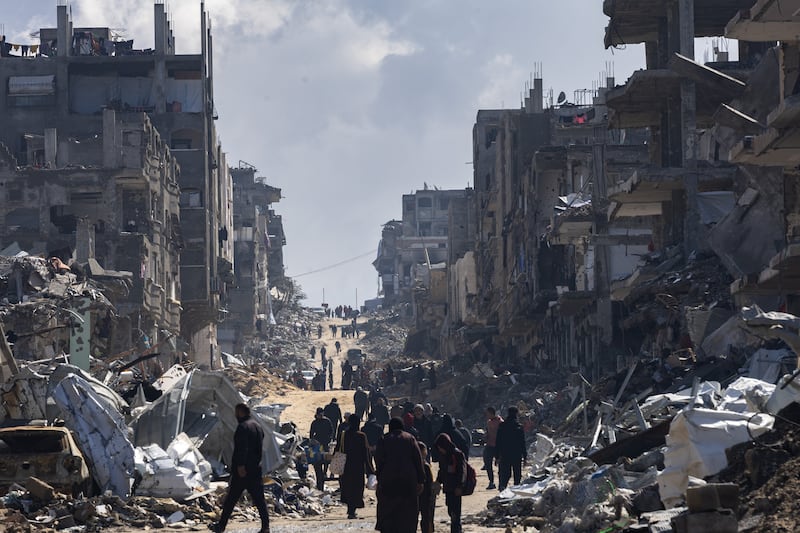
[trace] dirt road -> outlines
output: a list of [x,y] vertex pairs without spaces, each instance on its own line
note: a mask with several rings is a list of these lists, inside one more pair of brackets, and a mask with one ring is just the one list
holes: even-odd
[[[315,365],[318,369],[321,364],[319,350],[322,345],[327,346],[327,356],[334,358],[334,390],[321,392],[297,390],[288,392],[283,396],[265,399],[267,403],[277,402],[290,404],[281,416],[281,421],[294,421],[302,434],[307,435],[317,407],[323,407],[335,396],[343,412],[353,412],[353,390],[341,391],[341,364],[348,348],[360,347],[358,339],[342,339],[339,335],[334,339],[329,328],[330,324],[346,325],[347,321],[335,319],[326,319],[321,322],[323,326],[323,337],[314,341],[317,348]],[[338,531],[373,530],[376,510],[374,494],[368,491],[365,495],[367,499],[365,509],[359,511],[360,518],[356,520],[346,520],[346,508],[340,506],[332,507],[324,517],[315,517],[303,519],[288,519],[277,517],[273,520],[276,526],[273,530],[282,533],[309,531],[313,528],[322,531]],[[485,472],[479,469],[482,464],[481,458],[473,457],[471,462],[478,472],[478,484],[475,494],[464,498],[463,516],[472,515],[484,509],[488,500],[497,494],[496,490],[488,491],[484,490],[488,483]],[[436,516],[447,524],[447,512],[444,506],[444,496],[440,495],[437,505]],[[496,529],[465,525],[464,532],[498,531]],[[436,531],[449,531],[449,526],[437,521]],[[341,353],[337,355],[334,346],[336,339],[342,344]],[[331,482],[325,487],[335,490],[339,485],[335,482]],[[371,356],[381,357],[382,354],[367,354]],[[436,473],[437,465],[433,465]]]

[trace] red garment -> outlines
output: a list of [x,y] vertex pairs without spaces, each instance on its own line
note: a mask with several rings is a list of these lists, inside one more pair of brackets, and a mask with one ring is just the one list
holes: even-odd
[[497,434],[499,426],[503,421],[503,417],[496,415],[487,421],[487,436],[486,445],[490,447],[495,447],[496,445]]
[[406,428],[413,428],[414,426],[414,418],[413,414],[409,413],[405,413],[403,416],[403,421],[405,429]]

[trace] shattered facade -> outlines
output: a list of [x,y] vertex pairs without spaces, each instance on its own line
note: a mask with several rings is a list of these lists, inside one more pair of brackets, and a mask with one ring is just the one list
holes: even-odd
[[[19,239],[8,232],[28,231],[53,224],[63,236],[62,254],[85,255],[93,228],[95,252],[101,267],[128,270],[151,303],[161,302],[157,319],[191,343],[193,356],[198,362],[212,367],[217,353],[216,327],[228,284],[233,281],[232,202],[232,184],[225,156],[216,136],[213,91],[213,68],[206,12],[202,12],[202,53],[178,55],[164,4],[155,5],[155,48],[146,50],[134,50],[132,41],[114,42],[106,28],[74,28],[67,5],[57,6],[57,27],[40,30],[39,54],[35,58],[5,57],[0,62],[0,80],[4,97],[0,104],[5,123],[0,135],[5,171],[18,167],[24,172],[70,176],[74,185],[66,197],[48,199],[55,202],[37,217],[20,189],[11,186],[5,193],[20,211],[6,212],[1,238],[4,247]],[[30,249],[36,252],[54,252],[55,241],[38,238],[41,245]],[[123,247],[106,242],[106,232],[127,240],[124,253],[116,253]],[[165,336],[155,330],[150,342],[158,342]],[[146,320],[134,327],[143,331],[152,325]],[[140,169],[137,175],[125,175],[124,169]],[[25,246],[34,246],[32,232]],[[174,320],[180,312],[180,325]]]
[[[229,303],[227,316],[219,331],[219,338],[222,350],[231,353],[243,353],[246,343],[253,341],[258,333],[265,331],[268,325],[274,322],[269,291],[274,284],[268,274],[273,268],[270,263],[272,250],[276,248],[280,249],[285,244],[282,233],[271,234],[269,228],[270,218],[275,216],[269,207],[281,199],[281,190],[267,184],[264,178],[255,178],[255,168],[249,167],[231,168],[234,187],[234,209],[233,232],[235,273],[236,281],[229,290]],[[282,262],[277,269],[282,275]]]

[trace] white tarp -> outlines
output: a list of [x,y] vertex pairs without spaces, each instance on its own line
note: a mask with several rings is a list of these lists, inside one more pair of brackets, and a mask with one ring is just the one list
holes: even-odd
[[110,490],[114,494],[124,499],[130,497],[130,489],[135,466],[133,446],[127,437],[128,430],[123,415],[107,400],[99,395],[86,380],[74,374],[69,374],[59,382],[53,391],[53,398],[58,406],[64,412],[66,425],[74,433],[79,445],[87,460],[90,471],[102,491]]
[[775,389],[775,384],[757,379],[748,377],[739,377],[732,383],[727,388],[724,393],[722,402],[717,406],[720,410],[737,412],[741,413],[748,412],[752,413],[764,411],[768,400]]
[[766,414],[740,413],[696,408],[684,410],[678,413],[671,423],[669,433],[666,437],[666,450],[664,454],[664,469],[658,476],[660,497],[666,508],[675,507],[683,501],[689,476],[701,478],[718,473],[728,465],[725,450],[737,444],[746,442],[770,430],[774,422],[774,417]]
[[775,384],[782,372],[782,362],[786,360],[793,363],[796,358],[788,349],[772,350],[761,348],[751,356],[748,373],[749,377]]
[[211,466],[197,449],[185,433],[180,433],[170,445],[166,451],[156,444],[140,447],[135,449],[136,469],[141,478],[136,488],[136,496],[170,497],[179,501],[186,499],[194,493],[208,489],[211,476]]

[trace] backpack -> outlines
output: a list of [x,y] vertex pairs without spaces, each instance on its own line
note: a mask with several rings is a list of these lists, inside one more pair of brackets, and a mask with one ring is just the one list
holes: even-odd
[[475,470],[468,461],[465,454],[464,459],[462,486],[462,496],[468,496],[473,494],[477,484],[477,474]]

